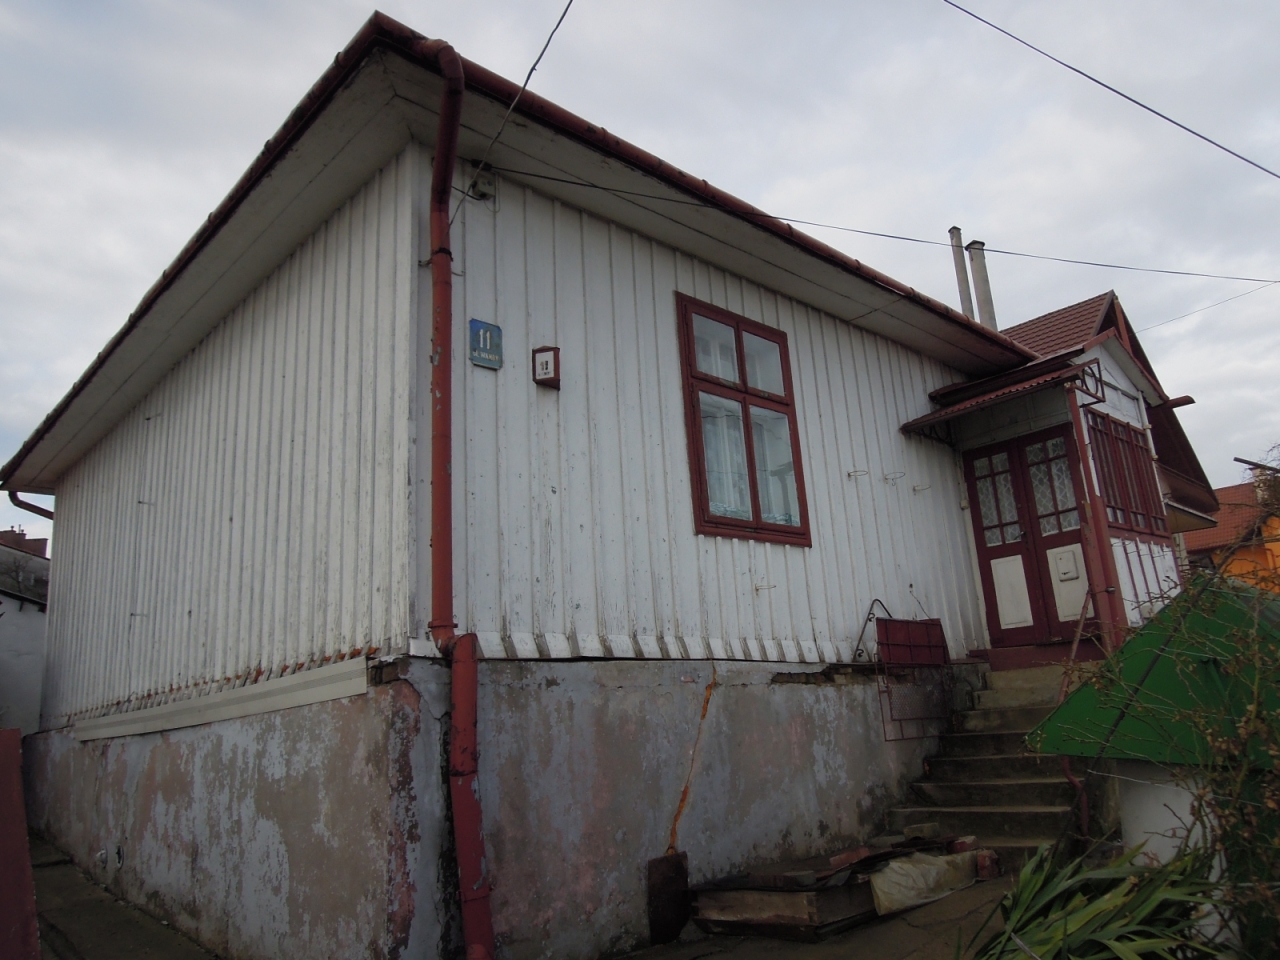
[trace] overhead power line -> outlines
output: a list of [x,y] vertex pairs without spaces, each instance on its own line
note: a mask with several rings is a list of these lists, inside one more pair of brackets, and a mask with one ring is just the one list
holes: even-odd
[[[1045,255],[990,247],[985,247],[986,253],[1068,264],[1146,273],[1268,284],[1280,282],[1273,279],[1129,265]],[[599,190],[623,197],[657,200],[680,205],[687,205],[710,209],[712,205],[702,200],[678,198],[606,186],[579,180],[503,167],[493,166],[494,171],[570,185],[576,187]],[[951,247],[949,242],[933,240],[788,217],[765,214],[769,219],[795,224],[911,243],[944,247]]]
[[[484,168],[490,152],[504,131],[509,119],[526,89],[558,30],[564,21],[574,0],[568,0],[527,74],[516,96],[512,101],[504,115],[497,131],[487,145],[473,176],[463,195],[470,193]],[[450,220],[450,224],[457,213],[456,209]]]
[[1064,61],[951,0],[941,0],[947,5],[983,24],[1052,61],[1144,110],[1226,153],[1275,178],[1280,179],[1280,174],[1184,124],[1080,69]]
[[1259,286],[1239,294],[1224,299],[1189,312],[1182,315],[1140,328],[1135,332],[1144,332],[1195,315],[1231,301],[1236,300],[1275,285],[1280,281],[1262,282]]

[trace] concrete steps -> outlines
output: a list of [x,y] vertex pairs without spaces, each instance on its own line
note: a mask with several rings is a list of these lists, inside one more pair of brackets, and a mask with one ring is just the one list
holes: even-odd
[[997,806],[936,807],[932,806],[900,807],[890,811],[890,830],[898,832],[908,825],[924,822],[938,823],[943,834],[974,835],[983,843],[1020,838],[1043,838],[1043,842],[1050,842],[1059,834],[1070,818],[1071,806],[1008,805]]
[[911,786],[913,791],[922,803],[944,807],[997,807],[1003,805],[1070,806],[1075,798],[1075,790],[1062,775],[1055,778],[1014,779],[949,782],[918,781]]
[[[1044,778],[1065,779],[1060,757],[1022,753],[1009,754],[994,754],[986,756],[935,757],[926,761],[926,780],[955,783],[1010,780],[1017,781]],[[1082,758],[1071,761],[1073,771],[1078,777],[1084,770],[1087,762]]]
[[959,714],[959,732],[1016,732],[1024,735],[1054,710],[1052,705],[1044,706],[1026,706],[990,709],[976,709]]
[[1016,754],[1026,751],[1025,732],[993,732],[989,731],[977,733],[952,733],[943,735],[940,739],[941,755],[949,757],[967,757]]
[[1060,758],[1040,756],[1027,752],[1024,736],[1054,709],[1062,681],[1062,667],[1040,667],[1023,670],[996,671],[986,675],[986,688],[975,693],[975,709],[956,715],[953,732],[940,737],[940,754],[926,761],[926,776],[910,786],[915,802],[890,810],[888,827],[892,833],[917,823],[936,822],[943,834],[972,835],[999,853],[1007,869],[1016,869],[1043,844],[1053,842],[1070,823],[1077,793],[1064,774]]

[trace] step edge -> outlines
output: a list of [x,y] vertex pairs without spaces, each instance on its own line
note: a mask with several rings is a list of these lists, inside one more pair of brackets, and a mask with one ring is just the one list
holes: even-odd
[[1029,778],[982,780],[946,780],[922,779],[913,781],[912,785],[938,785],[951,787],[970,786],[1041,786],[1050,784],[1057,785],[1071,785],[1065,777],[1059,778]]
[[1069,813],[1073,808],[1069,805],[1038,806],[1034,805],[1016,807],[998,806],[930,806],[926,807],[912,806],[892,807],[890,811],[913,811],[928,812],[936,814],[947,813],[968,813],[976,811],[993,814],[998,813],[1008,814],[1012,813],[1043,814],[1051,813],[1060,814]]
[[990,761],[1007,763],[1012,762],[1024,762],[1028,757],[1047,762],[1051,762],[1061,758],[1055,756],[1019,755],[988,755],[984,756],[948,757],[931,757],[927,759],[930,763],[941,761]]

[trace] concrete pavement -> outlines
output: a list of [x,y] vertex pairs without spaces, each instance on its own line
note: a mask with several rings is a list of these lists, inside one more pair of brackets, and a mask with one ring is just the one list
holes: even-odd
[[[931,904],[867,924],[815,945],[763,938],[706,936],[631,953],[625,960],[700,960],[713,957],[733,960],[954,960],[957,931],[966,945],[1009,888],[1012,881],[1008,877],[980,883]],[[218,960],[215,956],[159,920],[118,899],[79,870],[60,850],[33,835],[30,844],[41,936],[42,960]],[[999,929],[999,917],[995,917],[987,931]]]
[[216,960],[215,956],[159,920],[117,899],[106,889],[88,878],[60,851],[33,834],[30,841],[41,942],[42,960]]
[[[861,926],[817,944],[799,943],[763,938],[709,936],[696,940],[650,948],[628,955],[627,960],[699,960],[712,957],[728,960],[904,960],[954,960],[958,931],[965,946],[1011,886],[1011,877],[978,883],[933,903]],[[998,914],[984,932],[983,939],[1001,926]]]

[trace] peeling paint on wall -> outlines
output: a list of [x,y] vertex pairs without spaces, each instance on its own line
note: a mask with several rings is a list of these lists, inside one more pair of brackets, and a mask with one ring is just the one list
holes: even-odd
[[[453,958],[459,955],[456,885],[443,776],[449,704],[449,668],[433,660],[400,662],[363,696],[162,733],[78,743],[64,730],[27,739],[30,821],[101,882],[232,960],[290,957]],[[502,960],[587,960],[641,946],[647,940],[645,865],[664,851],[686,777],[712,666],[708,661],[488,661],[480,664],[480,782],[494,886],[494,913]],[[875,677],[842,673],[839,682],[790,682],[821,667],[719,662],[679,833],[694,882],[774,859],[825,852],[881,831],[885,811],[920,773],[930,741],[884,743]]]
[[[512,960],[582,960],[643,945],[646,940],[645,864],[663,853],[689,764],[711,664],[706,662],[485,662],[480,667],[481,790],[486,812],[486,835],[493,860],[495,924],[504,955]],[[874,677],[838,684],[772,683],[779,665],[717,662],[718,684],[711,701],[680,829],[680,846],[688,852],[692,883],[780,857],[812,855],[880,832],[884,812],[920,772],[929,741],[884,743]]]
[[412,685],[399,682],[372,688],[366,695],[169,732],[79,744],[64,731],[45,732],[26,740],[29,819],[95,879],[232,960],[289,957],[397,958],[412,941],[437,943],[436,923],[436,910],[417,911],[419,892],[435,895],[435,850],[443,815],[438,784],[418,771],[431,765],[440,740]]

